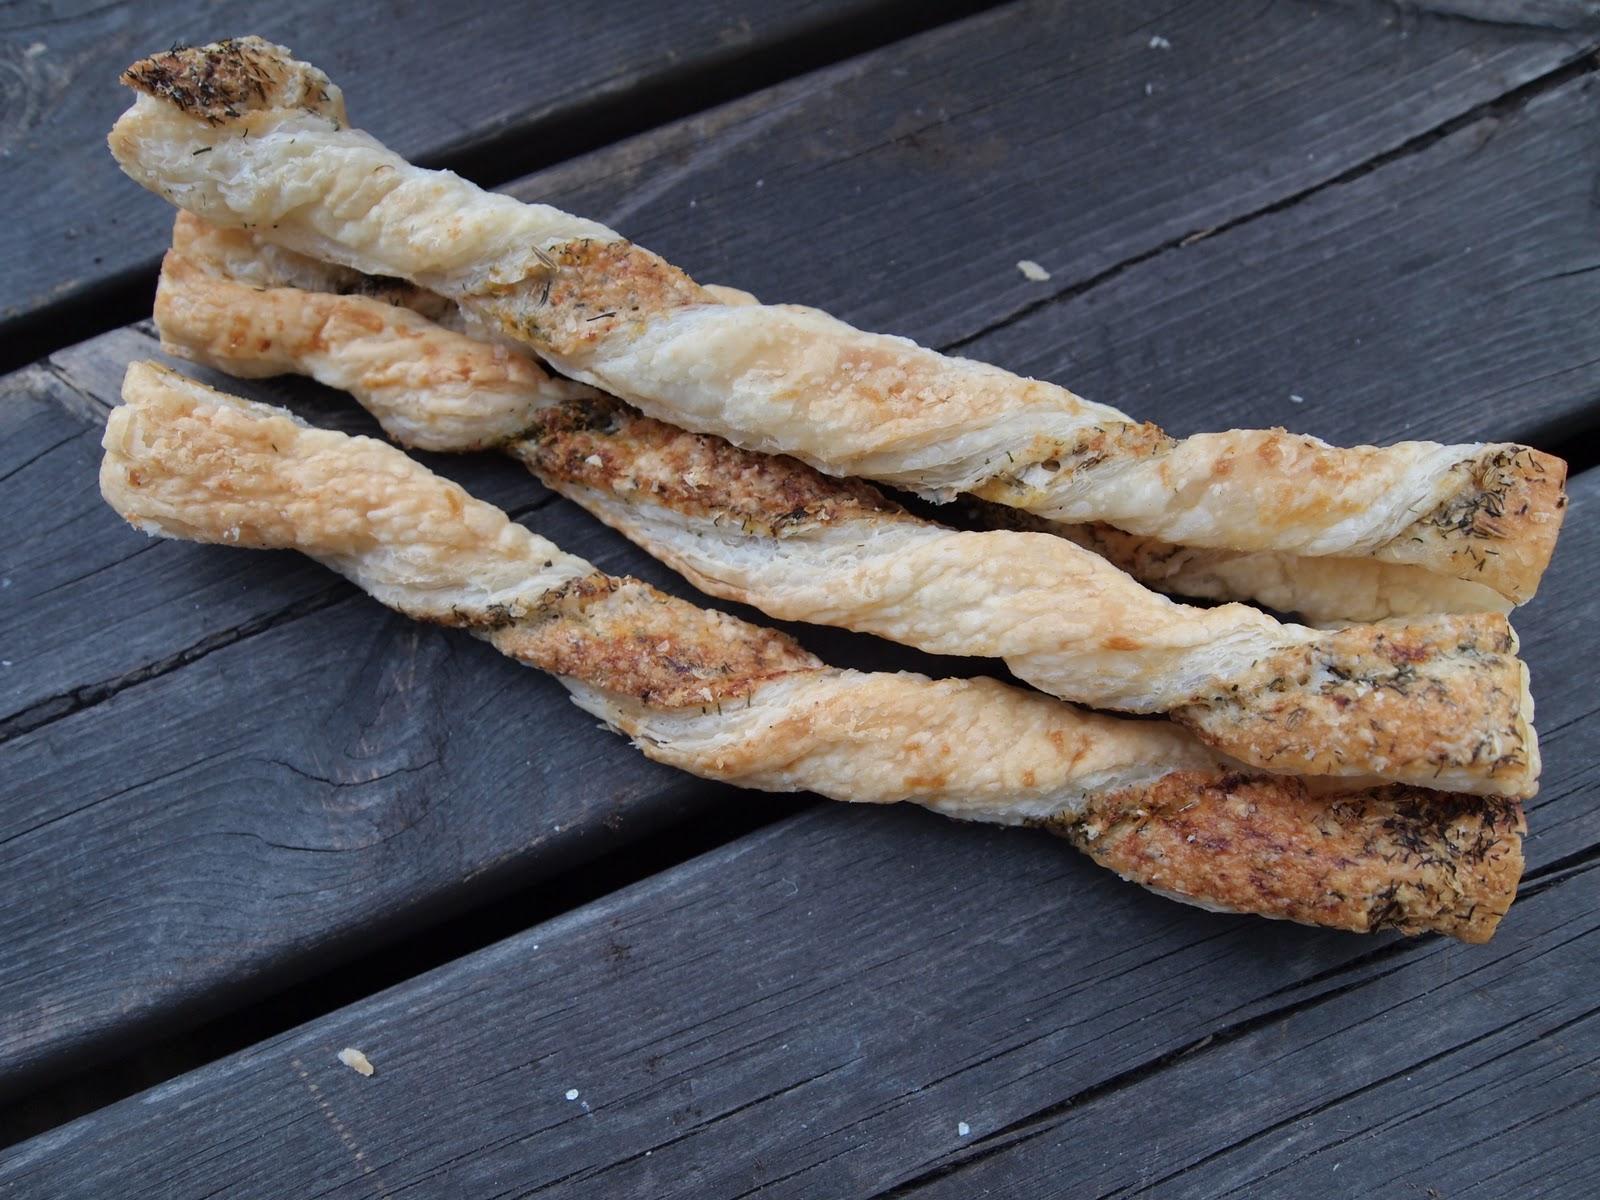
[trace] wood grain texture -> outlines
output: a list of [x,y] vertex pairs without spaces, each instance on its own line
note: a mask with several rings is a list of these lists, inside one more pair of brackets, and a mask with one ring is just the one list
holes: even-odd
[[[1518,622],[1534,681],[1546,766],[1539,796],[1529,806],[1528,877],[1501,935],[1478,955],[1432,940],[1376,951],[1353,973],[1338,969],[1319,983],[1330,988],[1325,1002],[1293,983],[1280,990],[1281,1016],[1249,1016],[1192,1045],[1188,1053],[1063,1109],[1058,1102],[921,1172],[894,1195],[936,1198],[1040,1194],[1062,1177],[1093,1180],[1085,1194],[1099,1198],[1350,1195],[1581,1197],[1593,1190],[1588,1136],[1600,1114],[1600,1014],[1593,997],[1599,972],[1600,775],[1591,749],[1600,720],[1591,671],[1578,666],[1600,654],[1600,509],[1600,470],[1574,480],[1572,517],[1547,586]],[[1112,1135],[1132,1127],[1142,1132],[1132,1141]]]
[[[1466,1181],[1454,1163],[1414,1168],[1406,1147],[1460,1148],[1460,1162],[1504,1161],[1512,1192],[1540,1183],[1563,1195],[1592,1105],[1593,874],[1600,819],[1592,754],[1595,702],[1587,674],[1564,666],[1600,655],[1600,471],[1574,480],[1573,523],[1545,590],[1523,617],[1546,739],[1547,787],[1530,811],[1528,892],[1486,951],[1425,940],[1362,939],[1188,911],[1122,885],[1043,836],[954,825],[910,812],[815,811],[339,1014],[17,1148],[0,1162],[0,1194],[70,1194],[107,1163],[120,1163],[119,1191],[177,1196],[333,1187],[333,1196],[416,1186],[425,1194],[488,1194],[557,1185],[555,1193],[734,1195],[762,1183],[779,1195],[863,1195],[922,1179],[941,1195],[1024,1194],[1052,1178],[1092,1179],[1131,1194],[1192,1163],[1199,1174],[1159,1182],[1171,1195],[1278,1194],[1275,1171],[1301,1191],[1336,1160],[1363,1191],[1390,1178]],[[3,989],[46,1002],[20,1011],[23,1039],[82,1031],[155,1013],[181,992],[289,960],[282,920],[311,942],[448,894],[492,829],[534,862],[555,848],[550,820],[579,803],[574,838],[593,826],[593,800],[625,766],[604,734],[565,727],[549,687],[476,646],[390,618],[354,597],[52,725],[20,743],[40,779],[94,747],[69,784],[108,777],[119,729],[158,719],[140,762],[167,774],[80,815],[38,803],[22,819],[56,823],[0,847],[0,875],[67,914],[19,910],[0,933],[34,974]],[[530,786],[522,753],[496,732],[536,724],[560,750]],[[367,1094],[332,1055],[347,1044],[371,1055],[388,1090]],[[1135,1152],[1117,1132],[1152,1111],[1163,1115]],[[217,759],[194,763],[188,731],[210,729]],[[537,797],[537,804],[462,803],[469,792]],[[265,879],[299,880],[300,897],[264,891]],[[649,811],[634,793],[611,798],[616,812]],[[1535,1117],[1544,1158],[1522,1153]],[[420,701],[402,678],[439,679]],[[1168,1070],[1183,1101],[1162,1102]]]
[[[1481,122],[1437,147],[1444,167],[1406,158],[1210,240],[1160,254],[1078,297],[1046,305],[1039,293],[1323,182],[1568,59],[1581,41],[1423,16],[1398,22],[1389,8],[1276,5],[1259,12],[1168,9],[1153,5],[1016,6],[917,38],[532,178],[514,188],[611,219],[701,272],[773,296],[818,302],[851,319],[948,343],[1002,325],[975,349],[1186,429],[1283,421],[1348,443],[1402,434],[1507,436],[1528,426],[1531,412],[1570,416],[1594,388],[1586,315],[1600,296],[1586,202],[1592,174],[1579,82],[1512,115],[1481,156],[1471,153]],[[42,678],[26,669],[6,676],[0,722],[32,707],[31,723],[141,667],[139,641],[54,630],[42,637],[60,656]],[[1422,176],[1427,206],[1405,229],[1415,244],[1442,220],[1457,225],[1430,273],[1370,231],[1391,227],[1395,204],[1417,191]],[[130,347],[96,342],[54,360],[59,375],[97,378],[103,396]],[[196,625],[214,611],[224,632],[258,616],[247,597],[243,610],[204,604],[161,652],[176,655],[214,635]],[[1050,285],[1028,284],[1013,265],[1026,252],[1058,272]],[[1123,95],[1138,66],[1173,73],[1150,94]],[[995,96],[993,63],[1005,61],[1031,84]],[[292,587],[259,595],[269,613],[304,598]],[[1339,198],[1338,239],[1327,236],[1326,197]],[[1366,329],[1382,356],[1346,353]],[[104,568],[104,554],[89,548],[75,574]],[[1388,280],[1380,306],[1368,302],[1366,280]],[[1267,228],[1267,251],[1235,243]],[[1548,206],[1538,220],[1522,220],[1519,204]],[[1341,272],[1338,289],[1321,285],[1331,260]],[[1293,338],[1262,337],[1277,321]],[[1150,48],[1159,28],[1174,48]]]
[[[1250,1023],[1245,1031],[1065,1112],[981,1140],[936,1178],[893,1192],[896,1196],[961,1197],[1045,1194],[1062,1177],[1086,1180],[1085,1196],[1167,1198],[1434,1195],[1459,1200],[1513,1196],[1580,1197],[1592,1193],[1591,1133],[1600,1114],[1600,1016],[1591,985],[1600,969],[1600,895],[1591,872],[1520,901],[1518,935],[1472,955],[1435,941],[1307,1005],[1297,999],[1283,1016]],[[1135,1128],[1140,1136],[1117,1140],[1110,1133]]]
[[[119,1038],[136,1040],[230,1002],[287,985],[333,953],[349,954],[487,897],[576,864],[702,809],[718,790],[649,763],[568,703],[560,687],[468,638],[395,618],[320,570],[305,578],[332,602],[272,624],[11,741],[5,748],[5,803],[0,814],[0,872],[7,897],[0,924],[8,952],[0,962],[0,1085],[9,1091]],[[163,565],[175,581],[202,581],[227,568],[200,549],[173,544]],[[285,555],[242,555],[238,587],[262,587],[269,575],[302,570]],[[591,548],[582,516],[557,508],[540,524],[577,552]]]
[[[1050,373],[1088,392],[1098,377],[1143,393],[1091,393],[1187,429],[1234,411],[1354,441],[1383,436],[1396,416],[1374,399],[1287,408],[1262,316],[1348,331],[1376,277],[1389,346],[1414,331],[1438,355],[1446,318],[1491,336],[1475,305],[1521,320],[1511,356],[1519,401],[1465,414],[1446,388],[1471,387],[1476,346],[1433,360],[1385,353],[1386,383],[1426,413],[1510,434],[1545,400],[1527,382],[1548,374],[1558,416],[1571,414],[1589,366],[1574,335],[1598,273],[1531,284],[1511,308],[1492,287],[1592,265],[1574,181],[1593,182],[1579,80],[1510,107],[1475,157],[1454,136],[1419,147],[1416,140],[1582,54],[1591,35],[1395,13],[1387,6],[1140,6],[1018,6],[895,46],[531,178],[516,189],[609,220],[698,273],[942,345],[993,332],[972,350],[1021,366],[1093,334],[1099,359],[1051,358]],[[0,750],[3,894],[0,1057],[14,1085],[228,1005],[535,874],[570,866],[703,804],[701,786],[650,767],[568,707],[552,685],[462,638],[406,626],[296,559],[146,543],[95,500],[93,413],[148,338],[135,329],[94,341],[2,382],[4,503],[42,519],[3,526],[0,710],[40,722]],[[950,1161],[959,1119],[981,1132],[1020,1120],[1275,1005],[1275,989],[1341,987],[1374,943],[1192,914],[1118,884],[1048,839],[954,828],[924,817],[827,811],[557,924],[579,939],[540,975],[524,964],[535,934],[379,1002],[426,1084],[362,1099],[405,1178],[475,1182],[549,1152],[549,1170],[605,1171],[605,1191],[700,1180],[716,1194],[798,1171],[777,1192],[885,1187]],[[74,1125],[10,1159],[15,1194],[69,1173],[93,1145],[151,1185],[266,1187],[287,1161],[357,1195],[373,1192],[339,1086],[360,1080],[321,1052],[272,1044],[241,1058],[261,1095],[254,1119],[205,1072],[118,1110],[156,1123]],[[1545,868],[1586,852],[1599,832],[1587,751],[1595,704],[1577,663],[1594,658],[1596,546],[1575,513],[1546,593],[1522,622],[1549,742],[1530,855]],[[1422,216],[1493,249],[1481,273],[1450,257],[1388,277],[1398,204],[1416,194]],[[561,1098],[576,1061],[565,1045],[632,1089],[604,1139]],[[560,503],[532,515],[538,528],[612,570],[663,575]],[[497,504],[537,503],[541,493],[508,463],[429,459]],[[210,1167],[160,1140],[173,1117],[219,1116]],[[318,421],[351,425],[350,409],[318,389],[266,383],[250,393],[288,398]],[[839,662],[915,663],[820,633],[806,640]],[[349,71],[340,71],[358,118],[412,151]],[[283,1123],[275,1160],[235,1145]],[[165,238],[165,217],[124,242],[147,254]],[[1055,273],[1043,286],[1016,273],[1025,256]],[[1347,380],[1336,354],[1307,354],[1317,370]],[[1079,295],[1039,302],[1148,255]],[[1328,188],[1329,181],[1390,153],[1370,174]],[[1094,306],[1125,296],[1115,328]],[[1185,247],[1187,233],[1236,222],[1230,229]]]
[[8,219],[0,228],[0,261],[7,264],[0,323],[84,296],[108,280],[154,270],[167,222],[165,205],[124,180],[104,147],[105,133],[129,99],[115,79],[130,62],[179,40],[194,44],[247,33],[261,34],[313,58],[349,91],[351,111],[364,126],[409,155],[428,160],[456,159],[510,135],[520,137],[530,158],[558,126],[625,102],[631,94],[690,88],[695,80],[843,24],[910,16],[905,7],[876,0],[810,0],[776,7],[746,0],[662,3],[634,0],[598,6],[541,3],[510,13],[503,5],[477,0],[446,4],[391,0],[376,4],[334,5],[295,0],[265,6],[230,0],[203,8],[168,1],[147,3],[7,4],[0,13],[0,192],[7,196]]

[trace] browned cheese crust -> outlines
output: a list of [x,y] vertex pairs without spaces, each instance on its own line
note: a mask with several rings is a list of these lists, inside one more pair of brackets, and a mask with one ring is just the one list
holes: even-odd
[[719,297],[652,252],[624,240],[608,242],[582,239],[553,246],[539,256],[548,270],[531,301],[524,284],[506,288],[504,302],[494,307],[507,335],[526,342],[537,350],[561,356],[585,350],[616,334],[633,335],[666,310],[687,305],[720,303]]
[[1165,722],[1127,721],[1094,714],[993,681],[833,671],[780,634],[599,573],[384,443],[304,426],[285,412],[228,397],[151,364],[133,364],[105,433],[101,491],[118,512],[144,530],[205,542],[301,550],[337,567],[399,612],[472,631],[514,657],[563,676],[589,710],[630,734],[653,757],[709,777],[766,789],[805,790],[861,802],[913,801],[971,820],[1048,823],[1130,879],[1204,904],[1344,928],[1438,929],[1468,939],[1485,938],[1512,898],[1520,864],[1520,810],[1510,803],[1397,788],[1340,788],[1312,797],[1301,780],[1237,774],[1181,730]]
[[[1564,489],[1568,465],[1563,459],[1523,446],[1496,446],[1476,458],[1460,462],[1455,469],[1471,481],[1443,505],[1420,518],[1395,542],[1387,557],[1394,562],[1425,562],[1437,556],[1431,553],[1437,547],[1447,551],[1460,579],[1482,579],[1503,587],[1506,580],[1538,580],[1553,555],[1567,501]],[[1532,586],[1506,590],[1515,600],[1524,601],[1533,594]]]
[[1514,899],[1523,866],[1521,839],[1526,829],[1521,803],[1485,797],[1466,797],[1396,786],[1343,796],[1312,796],[1300,781],[1184,773],[1170,774],[1150,788],[1135,789],[1093,804],[1085,816],[1045,822],[1102,865],[1154,890],[1206,897],[1220,907],[1357,932],[1393,929],[1409,934],[1435,930],[1474,943],[1487,942]]
[[761,684],[783,675],[824,669],[822,663],[786,635],[674,598],[638,580],[595,574],[546,593],[533,615],[507,622],[486,635],[496,648],[524,663],[660,709],[704,708],[746,697]]
[[871,515],[880,520],[917,520],[873,487],[859,481],[828,477],[791,458],[747,452],[717,437],[693,434],[644,416],[613,397],[574,400],[542,411],[532,428],[506,448],[549,485],[578,484],[621,497],[636,497],[684,514],[735,526],[754,536],[771,536],[800,525],[818,525]]
[[[819,670],[822,664],[785,634],[674,598],[643,582],[592,571],[552,584],[551,566],[569,556],[385,443],[300,425],[281,410],[253,407],[152,364],[133,364],[124,383],[124,400],[108,424],[101,490],[123,515],[138,525],[208,542],[301,550],[345,569],[370,588],[402,578],[419,586],[385,593],[391,606],[417,619],[473,631],[522,662],[661,709],[700,707],[746,696],[759,683],[779,675]],[[473,568],[503,568],[516,586],[497,600],[483,600],[473,588]]]
[[[645,417],[624,403],[584,390],[574,398],[508,405],[507,421],[478,421],[472,416],[505,388],[533,396],[543,375],[532,361],[368,299],[280,288],[255,291],[211,275],[174,251],[165,267],[156,310],[164,338],[173,350],[247,374],[263,369],[315,369],[322,381],[352,388],[402,443],[419,440],[393,419],[401,414],[441,438],[423,443],[448,450],[501,443],[549,485],[574,497],[708,591],[795,619],[810,619],[821,599],[792,599],[832,573],[797,563],[777,577],[741,577],[736,566],[699,570],[695,556],[714,543],[690,532],[690,549],[629,520],[649,507],[690,517],[690,529],[752,539],[784,538],[856,520],[875,531],[934,529],[862,482],[827,476],[790,457],[761,455]],[[1263,630],[1260,650],[1217,658],[1212,676],[1140,710],[1166,711],[1224,752],[1252,765],[1291,774],[1372,775],[1426,785],[1526,795],[1536,779],[1536,744],[1525,706],[1524,671],[1503,616],[1437,616],[1405,626],[1365,626],[1288,643]],[[872,610],[875,583],[843,573],[825,599],[830,621],[872,631],[899,620],[890,636],[926,647],[943,620],[922,599]],[[1145,597],[1130,588],[1123,607],[1108,606],[1109,649],[1133,655],[1174,634],[1166,624],[1147,631],[1136,614]],[[1001,549],[979,535],[950,534],[947,552],[971,565],[944,568],[971,578],[987,554],[1015,555],[1018,566],[1058,542],[1031,535]],[[1086,666],[1074,678],[1035,675],[1024,651],[1010,665],[1026,680],[1065,698],[1108,704]],[[1075,597],[1081,617],[1109,584],[1059,564],[1060,597]],[[994,621],[1048,618],[1053,608],[1013,596]],[[864,556],[878,556],[884,576],[917,570],[880,538]],[[456,384],[464,416],[446,427],[425,419]],[[962,642],[954,652],[1008,655],[1003,638]],[[621,502],[621,510],[594,505],[595,492]],[[1157,617],[1198,621],[1200,614],[1160,611]],[[1213,637],[1222,645],[1229,634],[1219,621]],[[995,579],[1002,592],[1022,576]],[[1080,636],[1080,653],[1101,649]],[[1109,453],[1104,430],[1094,454]],[[1038,521],[1018,512],[1009,524]],[[398,389],[392,409],[383,392]]]
[[1394,623],[1354,626],[1331,632],[1316,643],[1290,648],[1259,662],[1250,674],[1204,704],[1175,710],[1171,715],[1210,741],[1225,736],[1234,747],[1248,739],[1263,766],[1285,760],[1303,774],[1337,774],[1353,744],[1365,750],[1360,761],[1373,764],[1435,762],[1439,770],[1481,766],[1489,779],[1528,780],[1534,743],[1523,704],[1523,665],[1516,656],[1516,639],[1501,615],[1464,614],[1405,625]]
[[[1457,566],[1458,578],[1477,578],[1523,601],[1549,561],[1561,526],[1566,468],[1564,460],[1527,447],[1498,445],[1456,467],[1471,483],[1434,512],[1421,515],[1382,556],[1390,562],[1432,562],[1441,548]],[[550,271],[530,305],[525,292],[510,292],[497,311],[506,333],[558,358],[582,356],[613,335],[631,338],[661,314],[681,306],[719,303],[719,297],[655,254],[626,241],[600,242],[583,239],[549,249]],[[1034,487],[1022,478],[1034,465],[1058,475],[1093,470],[1102,463],[1120,464],[1163,456],[1179,443],[1151,422],[1097,425],[1070,444],[1042,438],[1009,449],[1007,469],[973,492],[977,498],[1025,509]],[[1237,435],[1264,468],[1289,477],[1307,475],[1340,486],[1327,491],[1344,494],[1345,516],[1357,515],[1365,506],[1358,484],[1366,468],[1357,451],[1320,445],[1311,439],[1277,428]],[[888,419],[925,405],[939,383],[885,371],[883,388],[867,397],[868,407]],[[1291,503],[1260,515],[1288,526],[1308,517]],[[1307,498],[1310,513],[1335,516],[1322,489]],[[1230,476],[1236,460],[1225,456],[1216,463],[1215,478]],[[872,387],[872,373],[854,380],[858,396]]]

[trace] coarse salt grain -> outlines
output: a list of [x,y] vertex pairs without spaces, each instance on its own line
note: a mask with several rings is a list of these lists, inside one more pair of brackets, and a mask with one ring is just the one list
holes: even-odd
[[1173,44],[1167,39],[1160,35],[1153,35],[1149,42],[1149,48],[1155,50],[1170,50]]
[[579,1097],[580,1093],[578,1089],[574,1088],[566,1090],[565,1094],[565,1099],[568,1101],[576,1101]]
[[355,1048],[347,1047],[338,1052],[337,1056],[340,1062],[365,1077],[371,1077],[374,1073],[374,1067],[363,1052]]
[[1016,264],[1018,269],[1026,279],[1035,282],[1041,282],[1049,280],[1051,276],[1049,272],[1036,262],[1031,260],[1021,260]]
[[969,1124],[963,1121],[958,1123],[957,1128],[958,1135],[964,1137],[970,1135],[970,1128]]
[[603,459],[597,454],[591,454],[583,460],[589,465],[595,467],[602,467],[604,464]]

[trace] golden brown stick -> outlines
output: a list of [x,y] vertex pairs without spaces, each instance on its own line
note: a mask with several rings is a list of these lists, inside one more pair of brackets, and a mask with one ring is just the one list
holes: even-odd
[[636,581],[607,577],[380,442],[307,427],[282,410],[229,397],[151,364],[133,364],[105,433],[101,488],[109,504],[146,533],[238,546],[297,549],[329,564],[389,606],[414,617],[470,630],[515,658],[558,674],[580,705],[630,736],[648,756],[709,777],[767,790],[810,790],[841,800],[875,803],[908,801],[963,818],[1057,829],[1122,876],[1194,903],[1352,930],[1438,930],[1473,942],[1487,939],[1513,898],[1521,867],[1521,806],[1396,786],[1311,795],[1304,781],[1240,772],[1172,724],[1101,717],[991,680],[935,681],[913,674],[866,674],[829,668],[784,636],[672,599]]

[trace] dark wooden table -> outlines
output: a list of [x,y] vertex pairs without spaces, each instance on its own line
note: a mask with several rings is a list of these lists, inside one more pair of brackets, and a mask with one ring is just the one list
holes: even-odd
[[[0,349],[0,733],[0,1196],[386,1196],[1594,1196],[1588,1156],[1600,1118],[1600,773],[1591,739],[1600,738],[1600,348],[1600,4],[1575,1],[911,4],[888,0],[510,5],[285,1],[266,17],[237,6],[0,4]],[[1546,761],[1520,900],[1490,946],[1339,935],[1189,910],[1126,886],[1045,836],[719,789],[651,765],[566,703],[559,687],[461,635],[405,623],[306,561],[145,540],[97,498],[98,426],[129,358],[155,354],[147,306],[169,213],[115,172],[102,137],[126,99],[115,73],[152,47],[259,30],[329,68],[359,122],[413,157],[604,220],[707,279],[1070,384],[1176,431],[1282,424],[1341,442],[1519,438],[1571,459],[1573,503],[1553,570],[1518,622],[1533,675]],[[658,566],[503,461],[429,460],[575,553],[682,591]],[[346,400],[307,384],[231,385],[343,428],[368,428]],[[843,665],[917,664],[868,640],[807,628],[802,639]],[[378,1068],[364,1079],[335,1059],[358,1046]]]

